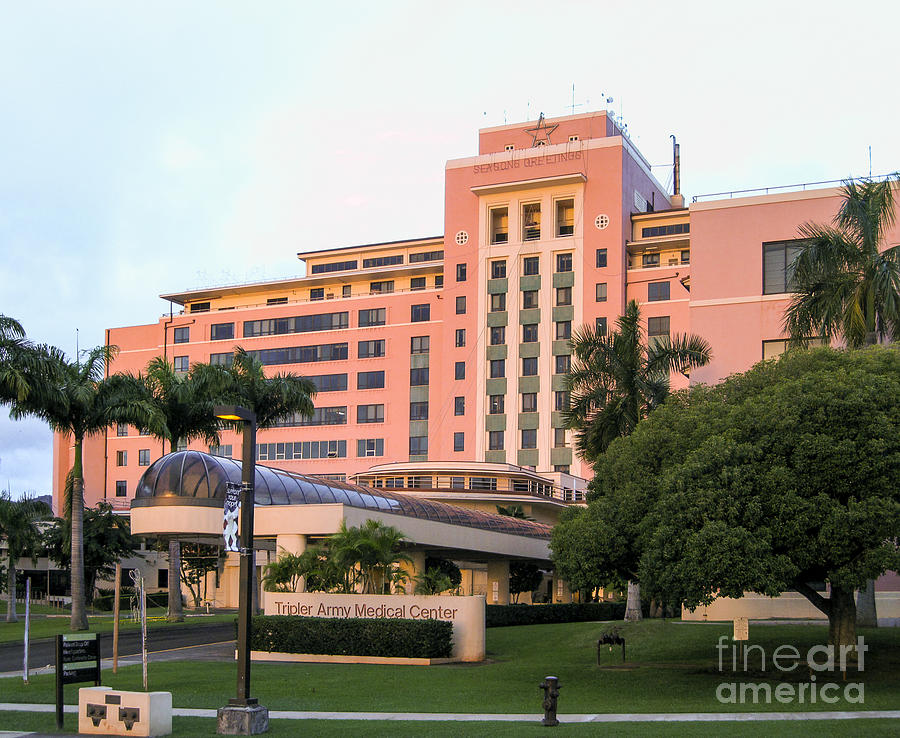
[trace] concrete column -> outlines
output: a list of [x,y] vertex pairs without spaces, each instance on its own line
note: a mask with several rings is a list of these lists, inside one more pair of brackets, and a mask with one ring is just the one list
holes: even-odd
[[[425,572],[425,563],[426,555],[424,551],[416,550],[411,550],[404,552],[410,557],[410,561],[402,563],[402,568],[405,572],[407,576],[407,580],[404,586],[406,594],[414,594],[416,585],[416,577]],[[395,587],[395,594],[397,592]]]
[[552,603],[572,603],[572,595],[565,581],[558,577],[558,575],[554,573],[553,580]]
[[490,560],[487,565],[487,578],[488,582],[487,599],[487,604],[493,604],[508,605],[510,601],[509,596],[509,560]]
[[[274,558],[276,559],[284,553],[299,555],[305,552],[308,546],[308,540],[306,535],[302,534],[276,534],[276,548]],[[298,587],[299,592],[306,592],[305,577],[301,577]]]

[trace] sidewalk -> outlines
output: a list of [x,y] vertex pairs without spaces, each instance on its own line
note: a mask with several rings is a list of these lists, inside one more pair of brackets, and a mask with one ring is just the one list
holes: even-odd
[[[594,714],[558,714],[561,723],[678,722],[702,722],[725,721],[729,722],[770,721],[879,719],[900,719],[900,710],[873,711],[769,712],[689,713],[626,713]],[[272,710],[269,714],[270,719],[359,720],[383,721],[466,722],[540,722],[543,716],[539,714],[406,713],[394,712],[375,713],[357,712],[328,712]],[[52,704],[0,703],[0,711],[54,712],[56,707]],[[216,718],[216,709],[202,709],[174,708],[173,717],[189,717]],[[65,713],[77,714],[77,705],[65,705]]]

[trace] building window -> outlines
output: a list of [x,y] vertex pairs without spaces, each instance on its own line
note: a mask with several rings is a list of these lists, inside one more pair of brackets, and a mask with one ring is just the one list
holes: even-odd
[[378,308],[374,309],[360,310],[358,314],[358,323],[359,327],[368,327],[385,325],[386,321],[386,308]]
[[496,326],[490,328],[490,345],[501,345],[505,344],[505,326]]
[[189,367],[189,360],[188,356],[176,356],[173,360],[173,367],[175,372],[184,373],[188,371]]
[[251,337],[345,329],[349,327],[349,312],[344,312],[329,313],[248,321],[244,321],[243,328],[243,337]]
[[556,324],[556,340],[567,340],[571,338],[571,331],[572,321],[558,321]]
[[428,440],[427,436],[412,436],[409,440],[409,451],[410,455],[426,455],[428,450]]
[[529,203],[522,206],[522,240],[525,241],[540,239],[541,231],[541,208],[540,203]]
[[310,290],[309,297],[310,301],[320,301],[325,299],[324,288],[314,288]]
[[456,396],[454,399],[454,416],[465,416],[465,396]]
[[173,343],[177,344],[188,343],[190,339],[189,334],[190,328],[186,326],[182,327],[178,327],[174,328],[173,335]]
[[606,335],[607,331],[607,317],[597,317],[595,324],[596,330],[599,335]]
[[556,255],[556,272],[572,272],[572,253],[562,253]]
[[115,493],[116,497],[127,497],[127,481],[116,481],[115,485]]
[[394,293],[394,280],[388,280],[386,281],[378,281],[370,282],[369,288],[370,294]]
[[[784,339],[778,340],[767,340],[762,342],[762,358],[765,360],[776,358],[786,351],[788,347],[788,340]],[[807,339],[802,342],[804,346],[813,347],[826,345],[822,338],[814,338],[812,339]]]
[[559,472],[569,474],[570,472],[570,465],[553,465],[553,472]]
[[570,372],[571,366],[571,355],[559,355],[555,357],[555,374],[566,374]]
[[562,448],[567,446],[566,432],[566,428],[554,428],[554,448]]
[[774,294],[790,292],[793,290],[793,263],[806,244],[803,240],[763,243],[763,294]]
[[233,454],[233,447],[230,443],[225,445],[210,446],[209,451],[210,455],[220,457],[231,458]]
[[502,431],[489,431],[488,436],[488,440],[489,450],[504,450],[504,435],[506,434]]
[[505,377],[505,360],[503,359],[490,360],[490,378],[500,378]]
[[506,278],[506,260],[491,261],[491,279],[501,279]]
[[537,412],[537,393],[522,393],[521,397],[522,401],[521,410],[524,413],[528,413]]
[[411,336],[410,354],[428,354],[430,346],[430,336]]
[[648,337],[668,336],[670,331],[670,316],[663,316],[661,317],[654,317],[648,318]]
[[457,361],[454,368],[455,378],[457,380],[465,380],[465,362],[461,361]]
[[116,451],[116,466],[120,467],[127,466],[127,451],[123,450]]
[[307,375],[305,378],[312,382],[315,388],[318,393],[336,391],[346,391],[348,387],[348,377],[346,373],[339,374],[319,375]]
[[508,243],[508,207],[500,207],[490,209],[490,221],[491,235],[490,242],[493,244]]
[[411,305],[411,322],[424,322],[430,320],[430,305],[428,304]]
[[607,301],[607,283],[596,283],[596,302],[603,302]]
[[682,250],[680,253],[680,260],[681,264],[685,264],[685,265],[690,263],[690,250]]
[[206,302],[199,302],[190,304],[189,309],[190,313],[210,312],[210,302]]
[[670,299],[670,283],[666,281],[664,282],[652,282],[648,284],[648,301],[662,301]]
[[150,434],[149,430],[147,429],[139,429],[139,435],[142,436],[149,436]]
[[456,329],[455,334],[455,347],[464,347],[466,344],[466,329]]
[[118,423],[117,426],[116,433],[118,437],[128,437],[129,425],[122,423]]
[[385,339],[378,339],[380,340],[358,341],[358,358],[372,358],[385,356]]
[[642,256],[642,260],[641,262],[642,268],[654,268],[660,266],[660,253],[643,253]]
[[528,276],[539,275],[539,257],[535,256],[531,257],[525,257],[523,260],[523,275]]
[[426,401],[421,401],[419,402],[410,402],[409,411],[409,419],[416,421],[427,420],[429,416],[429,403]]
[[572,287],[562,287],[556,289],[556,306],[570,306],[572,303]]
[[426,289],[426,277],[416,277],[410,279],[410,290],[413,291],[423,290]]
[[690,223],[680,223],[680,224],[646,227],[642,228],[642,238],[649,238],[690,233]]
[[557,200],[556,207],[556,233],[557,237],[570,236],[574,234],[574,199]]
[[232,340],[234,337],[234,323],[225,323],[221,324],[215,324],[211,325],[210,333],[210,337],[212,341],[221,340]]
[[537,448],[537,429],[523,429],[521,432],[521,449],[533,449]]
[[384,455],[384,439],[379,438],[375,439],[359,439],[357,442],[357,457],[375,457]]
[[466,314],[466,296],[457,296],[455,300],[455,313],[458,315],[462,314]]
[[456,265],[456,282],[465,282],[467,278],[467,265],[464,263],[460,263]]
[[522,292],[522,308],[527,309],[538,308],[538,290],[527,290]]
[[561,412],[569,410],[570,398],[570,393],[567,391],[554,391],[554,409]]
[[342,285],[342,298],[350,298],[352,295],[352,289],[351,285]]
[[369,404],[367,405],[359,405],[357,408],[357,424],[384,423],[384,404]]
[[351,261],[335,262],[315,264],[311,266],[310,271],[311,274],[332,273],[330,272],[355,270],[358,265],[358,261]]
[[414,368],[410,369],[410,386],[427,386],[429,383],[429,367],[423,367],[421,368]]
[[373,371],[371,372],[361,372],[357,373],[357,390],[369,389],[384,388],[385,384],[385,371]]
[[138,466],[150,466],[150,449],[139,449]]
[[284,297],[268,298],[266,303],[268,306],[284,304],[288,303],[288,299],[285,295]]
[[368,258],[363,260],[363,268],[374,268],[404,264],[404,258],[402,254],[400,255],[394,255]]
[[434,288],[442,288],[444,279],[443,274],[435,275],[434,280]]
[[536,376],[538,372],[538,361],[536,357],[527,357],[522,359],[522,376]]
[[501,312],[506,310],[506,293],[490,294],[490,312]]
[[596,249],[596,268],[605,268],[607,265],[607,248],[601,249]]
[[422,252],[410,254],[409,259],[409,264],[433,261],[438,261],[443,259],[444,253],[441,249],[440,251]]
[[489,395],[489,414],[495,415],[497,414],[505,414],[505,395]]
[[454,432],[453,437],[454,452],[459,452],[464,451],[464,432]]

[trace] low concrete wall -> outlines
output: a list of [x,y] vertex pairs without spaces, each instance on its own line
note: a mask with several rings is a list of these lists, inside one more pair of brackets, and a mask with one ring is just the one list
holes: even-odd
[[[746,617],[750,619],[827,619],[826,615],[814,606],[802,595],[792,592],[776,597],[766,597],[752,593],[746,593],[741,599],[719,598],[707,607],[702,606],[691,612],[685,608],[682,613],[682,619],[688,621],[727,621],[739,617]],[[878,618],[900,618],[900,592],[876,592],[876,605]]]
[[430,596],[408,595],[353,595],[314,593],[277,593],[267,592],[265,596],[264,611],[265,615],[282,615],[306,617],[429,619],[445,620],[451,622],[453,627],[453,647],[452,656],[454,660],[471,662],[482,661],[485,656],[485,596],[456,596],[440,595]]

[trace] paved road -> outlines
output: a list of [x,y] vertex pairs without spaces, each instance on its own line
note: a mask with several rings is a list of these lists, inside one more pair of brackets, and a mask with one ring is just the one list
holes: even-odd
[[[233,641],[235,637],[235,628],[233,623],[190,624],[148,629],[148,651],[160,651],[204,644],[220,643],[226,641]],[[55,638],[34,640],[30,645],[30,669],[39,669],[55,663]],[[0,673],[22,670],[23,648],[21,643],[0,644]],[[135,655],[140,656],[141,648],[140,632],[130,630],[119,633],[119,657],[123,658]],[[107,659],[112,657],[112,633],[100,633],[101,658]]]

